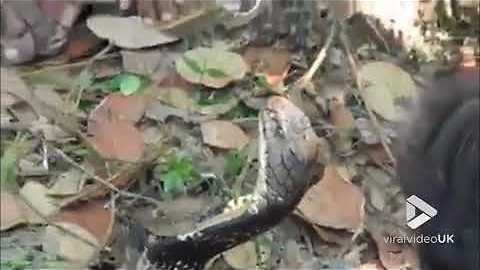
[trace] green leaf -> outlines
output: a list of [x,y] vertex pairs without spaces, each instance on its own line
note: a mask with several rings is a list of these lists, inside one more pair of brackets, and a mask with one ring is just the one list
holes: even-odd
[[255,85],[257,88],[266,89],[270,89],[271,87],[271,86],[268,82],[267,77],[264,75],[259,75],[255,81]]
[[0,188],[5,189],[12,191],[17,191],[19,188],[17,181],[17,162],[20,157],[24,155],[29,148],[27,144],[25,144],[26,140],[32,136],[27,133],[19,133],[13,142],[10,142],[3,152],[3,154],[0,160]]
[[228,153],[226,157],[224,170],[224,174],[225,178],[233,178],[239,175],[247,160],[247,156],[245,155],[241,152],[237,150],[233,150]]
[[207,68],[205,71],[210,77],[215,78],[224,78],[228,76],[222,71],[222,70],[214,68]]
[[2,260],[0,264],[1,265],[1,269],[21,270],[29,268],[33,267],[32,266],[32,262],[27,260],[12,260],[4,261]]
[[201,74],[205,73],[204,72],[200,65],[194,60],[186,56],[183,56],[183,59],[185,63],[190,69],[196,73]]
[[120,89],[120,85],[123,79],[124,74],[120,74],[113,77],[113,78],[106,82],[108,86],[108,91],[116,90]]
[[14,190],[18,190],[19,187],[17,183],[17,161],[19,154],[19,149],[14,143],[8,147],[4,152],[1,158],[0,163],[0,185],[1,189]]
[[164,184],[163,188],[165,192],[170,193],[174,193],[182,191],[184,187],[184,180],[182,176],[176,171],[171,171],[165,174],[164,174],[162,179]]
[[191,183],[197,179],[198,173],[194,170],[193,166],[192,161],[186,158],[172,157],[167,163],[163,173],[161,174],[161,178],[163,182],[164,186],[163,187],[165,192],[171,195],[179,192],[183,191],[186,185]]
[[195,84],[200,84],[217,89],[222,88],[233,81],[242,79],[248,70],[248,66],[244,61],[242,56],[236,53],[210,48],[199,47],[185,52],[183,57],[178,58],[175,63],[175,66],[178,74],[188,81]]
[[103,92],[114,92],[119,91],[125,95],[130,95],[140,91],[146,87],[150,82],[149,78],[145,78],[135,74],[127,73],[119,74],[108,80],[100,82],[94,84],[90,87],[94,90],[99,90]]
[[142,84],[141,80],[138,76],[130,74],[126,74],[121,77],[119,86],[120,90],[121,93],[125,95],[130,95],[135,93],[141,89]]
[[94,102],[90,100],[80,100],[79,105],[78,107],[82,110],[86,111],[93,110],[93,109],[97,104]]
[[253,109],[249,107],[242,102],[240,102],[240,103],[225,114],[225,117],[228,119],[247,118],[250,117],[256,117],[258,114],[258,110]]

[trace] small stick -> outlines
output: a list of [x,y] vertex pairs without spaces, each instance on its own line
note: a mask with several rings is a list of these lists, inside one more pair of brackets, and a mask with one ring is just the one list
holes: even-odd
[[67,162],[98,182],[105,186],[111,190],[123,196],[138,199],[140,199],[151,202],[155,205],[159,205],[161,202],[153,198],[147,197],[126,191],[121,190],[114,185],[110,181],[119,175],[117,174],[106,180],[92,173],[88,170],[76,162],[58,148],[53,149]]
[[[31,71],[27,71],[19,72],[19,76],[24,77],[26,77],[41,73],[58,70],[60,70],[88,65],[91,59],[86,60],[88,59],[76,62],[57,65],[51,65]],[[103,60],[116,58],[121,56],[118,53],[114,52],[97,57],[96,60]]]
[[[108,45],[99,52],[89,59],[82,71],[83,72],[89,72],[92,68],[94,63],[101,58],[107,54],[114,46],[113,42],[109,42]],[[75,106],[78,107],[80,103],[82,95],[85,90],[85,87],[81,87],[78,91],[77,98],[76,96]]]
[[337,27],[337,22],[334,22],[331,27],[329,35],[324,45],[317,55],[315,60],[309,69],[297,82],[300,86],[304,86],[310,83],[315,73],[319,68],[323,62],[332,43],[335,36],[336,31]]
[[[340,29],[340,40],[347,56],[348,62],[357,87],[357,91],[360,96],[364,101],[366,100],[363,94],[363,85],[361,80],[358,75],[358,71],[355,60],[351,51],[348,38],[344,32]],[[390,148],[386,142],[383,135],[381,127],[375,115],[370,107],[366,101],[365,103],[365,107],[370,118],[373,124],[373,126],[387,155],[393,164],[396,164],[396,161]]]
[[[49,105],[44,102],[38,98],[32,89],[24,83],[23,83],[22,79],[18,77],[18,80],[23,84],[13,89],[8,89],[8,93],[14,95],[28,104],[38,116],[42,115],[59,127],[63,130],[70,134],[75,135],[82,143],[86,147],[91,151],[96,152],[95,148],[85,135],[79,130],[78,119],[73,115],[65,113],[56,108]],[[11,74],[6,73],[6,75],[11,76],[18,76],[15,69]],[[4,74],[2,68],[2,77]],[[15,78],[11,80],[16,80]]]
[[382,44],[386,52],[389,54],[391,53],[391,50],[387,42],[376,26],[374,24],[367,16],[365,16],[365,20],[367,24],[371,29],[375,35]]
[[108,53],[113,47],[114,49],[114,43],[110,41],[109,42],[105,48],[104,48],[99,52],[93,56],[87,61],[85,69],[90,69],[94,63],[96,61],[104,58],[109,55],[108,54]]

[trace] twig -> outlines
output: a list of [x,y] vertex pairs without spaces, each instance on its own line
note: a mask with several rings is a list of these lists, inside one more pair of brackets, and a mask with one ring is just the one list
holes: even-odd
[[59,109],[49,105],[39,99],[32,89],[24,83],[17,73],[15,69],[7,70],[2,70],[2,79],[11,80],[18,85],[16,87],[11,89],[7,89],[8,93],[14,95],[28,104],[38,116],[44,116],[62,129],[62,130],[79,138],[83,145],[87,147],[90,150],[96,153],[96,150],[86,136],[80,131],[78,121],[75,115],[62,112]]
[[259,15],[262,11],[266,1],[264,0],[257,0],[254,6],[249,10],[244,12],[240,12],[236,13],[234,17],[230,20],[226,20],[224,24],[227,30],[231,30],[232,29],[246,24]]
[[[344,32],[343,27],[340,29],[339,38],[341,43],[344,48],[353,77],[355,81],[357,91],[359,95],[364,101],[366,100],[363,94],[363,85],[361,80],[358,75],[358,71],[355,59],[351,51],[349,40]],[[365,107],[370,118],[373,124],[373,126],[387,155],[393,164],[396,164],[396,159],[395,159],[391,150],[388,144],[387,144],[383,135],[382,129],[375,115],[367,102],[363,102],[365,103]]]
[[[19,76],[24,77],[26,77],[41,73],[57,70],[60,70],[88,65],[91,59],[87,59],[81,61],[70,63],[58,65],[52,65],[37,69],[33,71],[29,71],[19,72]],[[96,58],[97,62],[99,60],[111,59],[116,58],[121,56],[118,53],[114,52],[115,53],[106,54]]]
[[109,41],[109,42],[105,48],[104,48],[99,52],[90,58],[86,64],[86,69],[90,69],[94,63],[96,61],[104,58],[111,49],[114,48],[114,44],[113,43]]
[[237,198],[241,196],[242,186],[243,188],[244,181],[249,173],[251,172],[251,165],[255,163],[253,161],[256,157],[257,153],[256,152],[258,145],[259,141],[255,141],[249,145],[247,149],[247,159],[240,173],[235,180],[232,189],[234,197],[235,198]]
[[137,194],[122,190],[121,190],[111,183],[111,180],[119,176],[120,173],[118,173],[106,180],[92,173],[88,170],[76,162],[58,148],[53,148],[66,162],[80,170],[88,176],[105,186],[111,190],[123,196],[128,197],[145,200],[150,202],[157,206],[161,202],[153,198],[147,197]]
[[121,192],[122,191],[108,181],[92,173],[81,165],[76,162],[67,155],[61,150],[57,148],[53,149],[67,162],[75,167],[80,170],[88,176],[92,178],[96,181],[104,185],[113,191],[117,192]]
[[[99,52],[89,59],[82,71],[82,73],[85,72],[90,72],[92,68],[94,63],[108,53],[114,46],[113,42],[109,42],[108,45]],[[84,91],[85,91],[85,87],[80,87],[80,89],[78,89],[78,92],[75,103],[75,107],[78,108],[79,105]]]
[[373,32],[377,38],[382,44],[386,52],[389,54],[391,53],[391,50],[387,42],[376,26],[374,24],[369,18],[370,17],[364,16],[366,23],[370,28]]
[[331,27],[329,35],[324,45],[317,55],[315,60],[307,72],[299,79],[297,83],[304,86],[310,83],[315,73],[319,68],[323,62],[332,43],[335,36],[336,31],[337,27],[337,22],[334,22]]
[[110,198],[110,202],[109,207],[111,214],[111,221],[110,225],[107,229],[106,234],[105,232],[105,237],[103,240],[103,246],[104,248],[107,244],[110,237],[111,237],[114,225],[115,222],[114,222],[116,215],[117,208],[116,207],[116,201],[119,196],[118,192],[117,194],[112,194]]

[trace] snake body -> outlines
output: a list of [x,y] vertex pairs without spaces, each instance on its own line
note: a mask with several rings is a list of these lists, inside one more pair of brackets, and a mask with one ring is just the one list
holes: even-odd
[[314,169],[320,168],[319,173],[323,173],[323,166],[317,163],[318,151],[322,151],[321,146],[323,141],[318,138],[311,127],[310,122],[303,112],[286,98],[276,96],[270,98],[265,109],[261,113],[259,119],[259,143],[258,152],[259,166],[256,187],[247,206],[242,209],[223,217],[213,218],[214,222],[199,227],[192,232],[174,237],[152,237],[148,242],[137,265],[137,269],[203,269],[206,263],[216,255],[246,241],[276,225],[294,209],[306,191],[320,176],[313,177]]

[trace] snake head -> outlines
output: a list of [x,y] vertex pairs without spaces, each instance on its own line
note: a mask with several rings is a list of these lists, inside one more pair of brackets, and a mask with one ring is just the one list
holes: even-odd
[[313,179],[312,176],[315,172],[319,152],[325,150],[320,147],[322,140],[316,135],[311,126],[309,119],[299,108],[286,98],[278,96],[274,96],[269,99],[265,109],[260,116],[259,155],[260,166],[259,173],[259,180],[265,179],[263,196],[270,196],[274,199],[281,199],[297,201],[311,184]]
[[316,158],[319,150],[317,146],[319,139],[311,127],[310,121],[303,111],[286,98],[278,96],[273,96],[268,101],[262,119],[265,124],[265,135],[277,141],[282,141],[290,147],[301,161],[307,162]]

